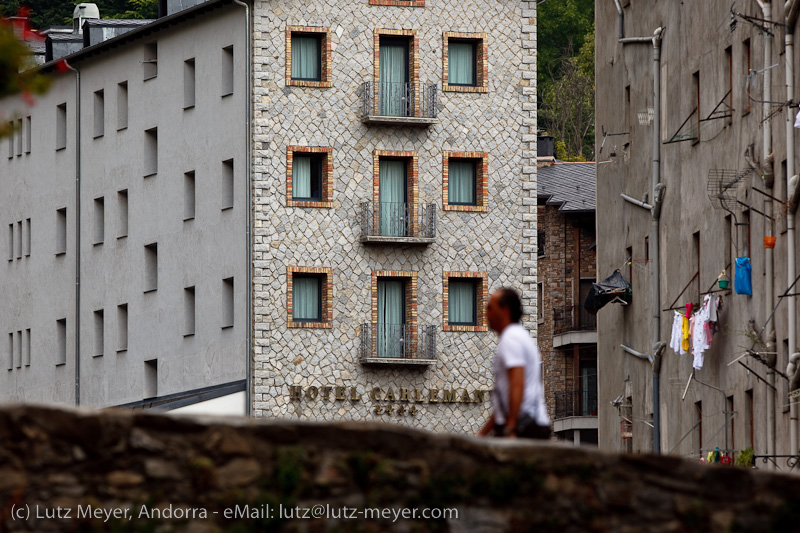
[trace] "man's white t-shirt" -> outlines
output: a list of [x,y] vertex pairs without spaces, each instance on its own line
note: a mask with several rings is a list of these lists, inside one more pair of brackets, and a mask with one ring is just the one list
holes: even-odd
[[495,386],[492,395],[495,424],[501,425],[505,424],[508,411],[509,393],[509,385],[508,372],[509,368],[524,367],[524,390],[519,415],[526,413],[541,426],[549,426],[550,421],[546,408],[544,398],[544,390],[541,378],[541,355],[538,348],[524,327],[518,323],[512,323],[505,328],[500,336],[494,359]]

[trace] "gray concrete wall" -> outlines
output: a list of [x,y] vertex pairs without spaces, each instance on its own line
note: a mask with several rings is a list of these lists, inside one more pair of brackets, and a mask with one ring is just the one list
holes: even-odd
[[[709,169],[745,170],[744,150],[753,143],[756,161],[762,162],[762,126],[772,130],[775,159],[775,195],[784,200],[786,187],[781,165],[786,156],[783,113],[765,122],[760,103],[752,102],[748,114],[744,90],[746,56],[743,41],[751,39],[751,70],[765,68],[763,35],[743,20],[730,32],[730,5],[720,1],[675,3],[636,1],[625,7],[625,37],[650,36],[659,25],[665,27],[662,49],[663,141],[674,135],[697,103],[693,73],[700,71],[700,115],[705,119],[729,89],[727,46],[732,48],[733,117],[704,122],[700,130],[700,140],[661,145],[662,181],[667,188],[661,219],[661,308],[666,309],[677,298],[676,307],[690,301],[698,302],[698,293],[714,289],[717,276],[736,256],[749,255],[752,263],[753,297],[723,293],[724,309],[720,316],[721,331],[715,338],[697,378],[724,390],[734,401],[732,450],[749,447],[751,419],[756,453],[766,454],[766,386],[733,360],[753,345],[747,335],[750,319],[760,328],[766,320],[765,302],[764,217],[750,212],[750,252],[743,250],[748,227],[728,225],[725,211],[713,208],[707,193]],[[598,165],[598,278],[606,277],[619,267],[628,279],[626,248],[632,247],[635,264],[632,277],[633,302],[629,307],[609,306],[598,314],[599,351],[598,362],[601,448],[616,450],[623,448],[618,410],[609,403],[620,395],[633,398],[633,450],[651,450],[652,374],[650,365],[621,352],[621,342],[646,353],[652,345],[650,276],[655,265],[645,263],[645,238],[650,232],[650,213],[621,200],[622,191],[638,199],[651,189],[652,126],[638,124],[637,112],[652,104],[652,45],[644,44],[621,45],[617,41],[617,12],[613,3],[599,2],[596,7],[596,28],[606,28],[596,34],[597,127],[613,133],[630,131],[629,135],[597,138],[598,162],[613,161]],[[662,451],[696,457],[700,446],[695,402],[702,402],[702,449],[725,446],[724,416],[725,404],[721,392],[693,382],[685,399],[681,398],[692,370],[691,356],[676,354],[667,348],[661,372]],[[782,294],[787,287],[785,213],[776,206],[775,294]],[[777,453],[788,453],[788,389],[779,377],[777,401]],[[774,100],[786,100],[781,31],[777,28],[770,71]],[[739,200],[763,211],[764,197],[752,189],[765,187],[759,176],[750,174],[737,189]],[[784,301],[775,315],[779,351],[777,369],[786,368],[786,305]],[[699,283],[695,281],[683,297],[677,297],[698,269],[693,235],[698,231],[700,236]],[[670,341],[673,311],[661,312],[661,340]],[[753,97],[762,98],[763,75],[757,75],[751,91]],[[749,357],[746,363],[764,378],[767,368]],[[754,2],[738,7],[751,15],[762,17]],[[753,414],[748,413],[746,391],[753,391]],[[739,231],[739,251],[726,237]],[[738,222],[745,222],[741,204],[734,208]],[[630,85],[630,103],[626,97],[626,85]]]

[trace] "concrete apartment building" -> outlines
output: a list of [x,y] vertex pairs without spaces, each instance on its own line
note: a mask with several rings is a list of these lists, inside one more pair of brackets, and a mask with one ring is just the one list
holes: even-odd
[[552,157],[552,138],[544,137],[538,152],[539,165],[537,178],[538,210],[538,342],[542,355],[546,402],[556,438],[574,443],[597,445],[597,332],[596,317],[584,309],[584,299],[596,280],[595,193],[595,163],[557,163]]
[[[596,4],[596,41],[597,105],[596,110],[597,138],[597,266],[601,280],[618,270],[632,283],[633,301],[629,306],[609,305],[598,312],[599,439],[601,448],[678,454],[696,459],[717,448],[734,454],[752,446],[761,468],[766,463],[787,470],[787,456],[797,455],[797,403],[789,397],[795,372],[788,361],[797,350],[795,246],[792,175],[797,174],[797,130],[792,127],[797,113],[797,62],[792,43],[797,37],[798,1],[726,2],[721,1],[663,2],[652,0],[626,0]],[[705,297],[722,298],[712,339],[701,360],[670,348],[676,312],[685,313],[685,304],[702,305]],[[733,278],[736,257],[748,257],[752,268],[752,296],[739,293],[745,286]],[[724,269],[732,282],[727,289],[716,282]]]
[[[172,2],[162,6],[165,18],[66,57],[81,73],[83,110],[105,102],[105,134],[99,143],[119,134],[114,127],[118,84],[128,80],[129,131],[139,131],[136,144],[116,144],[91,154],[93,124],[84,117],[81,167],[99,183],[82,182],[81,331],[81,374],[99,392],[83,390],[95,405],[130,404],[148,397],[141,394],[150,359],[159,358],[158,397],[199,389],[198,398],[211,396],[206,387],[234,387],[251,376],[248,405],[253,416],[386,421],[437,430],[475,432],[489,414],[492,354],[497,337],[486,326],[484,308],[490,291],[508,284],[522,290],[528,329],[536,332],[536,164],[535,1],[518,3],[367,0],[349,6],[300,1],[290,6],[258,1],[244,7],[231,1],[214,0],[177,12]],[[112,348],[118,307],[127,304],[129,352],[141,358],[120,376],[107,366],[111,347],[98,359],[90,354],[98,319]],[[127,186],[130,240],[136,227],[140,236],[129,261],[115,250],[116,269],[101,260],[110,236],[116,239],[119,192]],[[76,80],[67,72],[33,110],[57,109]],[[158,243],[158,298],[145,290],[151,243]],[[107,220],[104,243],[95,248],[93,220],[100,209]],[[39,329],[37,318],[3,324],[11,332]],[[67,361],[74,361],[73,324],[67,314]],[[65,297],[74,299],[74,271],[63,274]],[[187,192],[193,183],[195,219],[186,223]],[[68,217],[75,213],[67,197],[75,193],[71,177],[63,185]],[[155,141],[158,167],[154,177],[145,167]],[[195,309],[194,338],[183,336],[190,308]],[[55,326],[43,329],[41,342],[55,342]],[[157,59],[158,77],[144,82],[145,73]],[[11,225],[29,216],[4,209]],[[13,155],[6,163],[24,165],[26,156]],[[29,371],[24,365],[8,372],[8,378]],[[41,172],[53,174],[53,162],[44,161]],[[8,268],[24,268],[24,260],[13,259]],[[27,302],[42,301],[32,287]],[[71,387],[59,401],[72,403]],[[67,107],[67,132],[75,130]],[[224,92],[230,74],[234,94]],[[131,395],[110,394],[128,386]],[[97,294],[86,288],[92,275]]]

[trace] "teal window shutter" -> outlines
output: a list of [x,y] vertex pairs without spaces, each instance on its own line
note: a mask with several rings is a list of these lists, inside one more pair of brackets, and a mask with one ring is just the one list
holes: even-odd
[[448,44],[448,83],[451,85],[458,85],[473,86],[477,85],[476,70],[476,43],[450,40]]
[[318,36],[308,35],[297,35],[293,34],[291,40],[292,45],[291,52],[291,77],[296,80],[321,81],[321,41]]
[[468,161],[450,160],[448,166],[448,203],[452,204],[469,205],[476,205],[476,163],[473,161]]
[[476,306],[475,283],[471,281],[457,280],[449,280],[449,288],[448,319],[450,324],[476,325]]

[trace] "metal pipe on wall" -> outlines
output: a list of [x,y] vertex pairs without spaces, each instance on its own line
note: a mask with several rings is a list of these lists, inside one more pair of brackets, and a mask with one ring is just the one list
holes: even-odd
[[[793,43],[794,23],[789,24],[790,20],[786,18],[787,23],[785,39],[785,53],[787,100],[794,102],[794,56]],[[790,190],[790,181],[795,174],[794,153],[793,108],[787,105],[786,116],[786,162],[787,196]],[[789,283],[792,283],[796,274],[795,247],[795,210],[791,208],[787,212],[788,272]],[[788,297],[788,326],[789,348],[790,353],[795,353],[797,349],[797,324],[796,297]],[[790,453],[795,454],[798,450],[798,417],[800,410],[796,401],[792,401],[790,405]],[[790,390],[797,389],[800,373],[796,372],[791,376]]]

